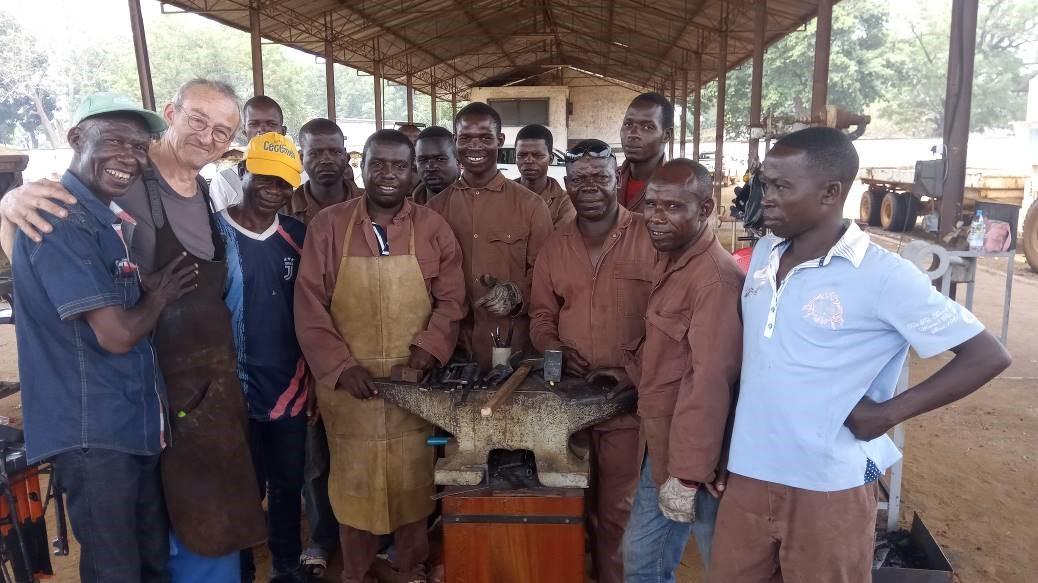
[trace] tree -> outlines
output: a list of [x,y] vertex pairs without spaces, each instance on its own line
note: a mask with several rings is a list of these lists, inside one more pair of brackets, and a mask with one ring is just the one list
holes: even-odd
[[[850,0],[839,3],[834,7],[828,102],[852,111],[861,112],[881,98],[893,82],[887,53],[889,44],[888,11],[886,0]],[[766,51],[764,63],[764,90],[762,96],[762,112],[788,115],[802,113],[810,106],[816,23],[812,21],[804,30],[796,32],[777,42]],[[731,139],[742,139],[748,136],[750,82],[752,63],[748,62],[729,73],[726,80],[725,135]],[[717,85],[713,83],[703,89],[703,120],[715,120]]]
[[[1034,52],[1038,41],[1038,0],[989,0],[980,4],[974,70],[971,130],[978,131],[1008,127],[1012,121],[1023,119],[1026,104],[1027,82],[1038,70]],[[898,92],[890,94],[878,110],[881,115],[888,118],[909,135],[939,136],[943,133],[944,101],[946,87],[951,7],[951,0],[929,0],[920,11],[905,15],[910,34],[891,46],[897,78],[911,80],[899,86]]]
[[4,47],[4,65],[0,70],[0,139],[10,141],[16,126],[21,128],[27,135],[33,148],[38,147],[37,132],[42,130],[53,148],[64,144],[50,120],[56,106],[54,98],[43,84],[48,63],[47,55],[38,49],[38,42],[24,31],[11,14],[0,10],[0,46]]

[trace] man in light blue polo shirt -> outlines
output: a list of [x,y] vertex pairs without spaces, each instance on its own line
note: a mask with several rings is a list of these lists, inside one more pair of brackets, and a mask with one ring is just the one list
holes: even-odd
[[[865,583],[871,581],[876,502],[874,481],[901,455],[885,433],[894,425],[962,398],[984,385],[1011,364],[1009,354],[966,309],[937,292],[922,273],[902,258],[875,246],[855,223],[841,219],[845,198],[858,169],[858,157],[850,140],[838,130],[811,127],[777,141],[762,166],[764,222],[773,233],[758,242],[743,289],[742,304],[744,327],[742,375],[728,465],[729,473],[718,518],[709,581],[721,583],[757,583],[775,578],[808,583]],[[895,386],[910,346],[924,359],[951,350],[956,355],[942,370],[895,398]]]

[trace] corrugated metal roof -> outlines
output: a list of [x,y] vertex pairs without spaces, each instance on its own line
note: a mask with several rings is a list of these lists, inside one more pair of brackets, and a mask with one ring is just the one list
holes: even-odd
[[[702,54],[703,84],[717,78],[721,30],[728,31],[727,69],[733,68],[751,57],[753,45],[753,13],[759,0],[599,0],[344,0],[253,0],[258,7],[262,38],[322,56],[329,41],[336,62],[371,73],[379,61],[385,78],[403,84],[410,75],[414,88],[427,93],[434,84],[438,97],[465,96],[469,87],[536,81],[538,76],[561,67],[571,67],[634,88],[669,88],[673,80],[689,69],[690,89],[694,90],[696,52]],[[817,4],[814,0],[768,0],[766,42],[770,44],[803,26],[815,16]],[[249,0],[165,0],[167,4],[248,32],[250,23]]]

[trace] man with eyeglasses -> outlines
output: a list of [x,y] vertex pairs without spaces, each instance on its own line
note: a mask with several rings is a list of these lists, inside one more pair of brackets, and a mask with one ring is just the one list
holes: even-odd
[[665,158],[665,147],[673,135],[674,109],[673,104],[660,93],[650,92],[641,94],[634,98],[626,111],[620,128],[621,142],[625,159],[619,170],[619,183],[618,190],[621,203],[624,207],[637,212],[644,211],[645,192],[649,179],[656,170],[663,165]]
[[[625,365],[625,352],[635,350],[645,333],[644,315],[652,285],[652,271],[656,256],[643,216],[626,210],[617,202],[617,162],[609,145],[599,140],[584,140],[566,152],[566,188],[577,218],[559,227],[547,241],[535,264],[530,310],[532,343],[538,351],[562,350],[567,374],[583,377],[595,377],[601,369],[617,369]],[[639,420],[635,414],[623,414],[594,426],[590,432],[592,480],[587,503],[593,563],[600,583],[622,583],[623,577],[621,543],[639,476],[638,467]]]
[[[185,256],[198,265],[198,289],[166,307],[160,315],[153,340],[159,366],[167,383],[170,443],[161,460],[165,502],[172,526],[170,570],[175,581],[240,582],[238,551],[265,542],[266,526],[247,442],[247,415],[237,368],[229,311],[222,298],[227,274],[223,242],[216,230],[207,186],[197,173],[224,152],[240,125],[240,100],[227,83],[197,78],[182,85],[161,113],[169,127],[148,149],[149,167],[130,184],[119,204],[126,213],[123,231],[130,258],[142,274],[151,274],[174,258]],[[69,213],[60,203],[74,204],[77,200],[57,182],[40,180],[11,191],[0,202],[4,250],[10,249],[15,225],[35,242],[54,229],[40,210],[64,220]],[[115,168],[104,168],[105,174],[119,181],[132,179]]]

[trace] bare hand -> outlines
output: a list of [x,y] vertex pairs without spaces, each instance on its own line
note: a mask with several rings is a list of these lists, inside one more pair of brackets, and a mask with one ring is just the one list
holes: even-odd
[[352,396],[358,399],[365,400],[377,396],[377,390],[374,384],[374,381],[370,374],[363,366],[356,365],[344,370],[341,374],[335,389],[345,390]]
[[427,371],[435,367],[438,363],[437,359],[424,349],[416,346],[412,346],[408,363],[408,367],[424,371]]
[[562,346],[558,349],[563,353],[563,361],[566,373],[578,377],[583,377],[589,373],[589,362],[584,358],[580,354],[576,349],[568,346]]
[[634,389],[633,384],[626,372],[623,368],[603,368],[591,372],[586,376],[585,380],[588,384],[597,385],[614,385],[609,389],[609,394],[614,398],[620,394],[625,393]]
[[25,184],[6,193],[0,201],[0,215],[15,225],[36,243],[42,240],[42,233],[51,233],[52,227],[42,215],[42,211],[62,219],[67,217],[68,211],[57,203],[75,204],[76,199],[58,182],[42,179]]
[[147,293],[157,295],[164,305],[169,305],[198,287],[197,279],[198,273],[198,263],[185,263],[186,253],[182,253],[157,272],[142,276],[142,285]]
[[876,402],[865,396],[859,401],[845,421],[844,424],[858,440],[870,441],[883,435],[894,425],[884,414],[885,409],[884,405]]
[[723,495],[726,488],[729,473],[726,469],[718,470],[716,477],[712,483],[704,483],[704,485],[710,494],[715,498],[720,499]]

